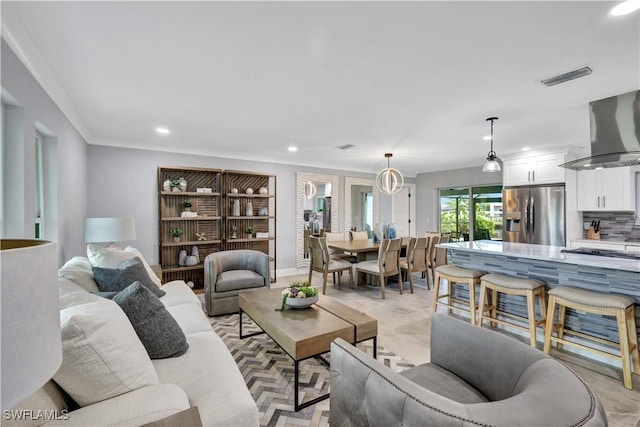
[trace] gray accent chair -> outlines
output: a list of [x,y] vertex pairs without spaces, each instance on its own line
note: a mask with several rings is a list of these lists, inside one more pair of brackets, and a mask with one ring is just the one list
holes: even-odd
[[334,340],[331,347],[331,387],[329,423],[334,426],[517,426],[607,426],[607,419],[604,409],[589,387],[572,371],[557,360],[512,338],[491,330],[480,328],[442,313],[435,313],[432,318],[431,341],[431,362],[397,373],[341,339]]
[[251,250],[231,250],[212,253],[205,258],[204,267],[205,300],[208,315],[213,316],[239,312],[238,294],[242,292],[269,289],[270,285],[269,256],[263,252]]

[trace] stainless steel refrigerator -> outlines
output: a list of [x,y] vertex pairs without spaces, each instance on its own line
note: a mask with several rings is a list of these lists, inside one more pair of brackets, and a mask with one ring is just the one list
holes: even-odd
[[555,185],[553,186],[509,187],[503,188],[503,241],[558,246],[565,246],[565,185]]

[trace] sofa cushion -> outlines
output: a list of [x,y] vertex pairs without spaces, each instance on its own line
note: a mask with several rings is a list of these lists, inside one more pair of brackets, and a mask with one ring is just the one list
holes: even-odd
[[192,303],[201,306],[201,302],[195,293],[188,287],[184,281],[180,280],[176,280],[163,284],[161,288],[167,293],[159,300],[167,307],[188,303]]
[[228,270],[230,271],[225,271],[219,274],[215,286],[217,292],[221,292],[242,289],[246,289],[265,286],[265,282],[264,277],[251,270]]
[[180,356],[186,352],[188,348],[185,335],[176,321],[160,301],[157,296],[139,282],[137,281],[115,295],[113,299],[122,309],[129,319],[140,340],[144,346],[151,359],[157,359]]
[[53,378],[80,406],[85,406],[152,384],[158,384],[158,377],[148,355],[125,314],[115,302],[99,298],[94,302],[77,305],[61,310],[60,314],[63,358],[61,366]]
[[[203,426],[259,426],[259,418],[258,409],[245,383],[237,364],[222,339],[210,329],[209,331],[190,334],[186,336],[191,348],[184,355],[176,358],[152,360],[161,382],[176,384],[184,390],[189,399],[191,406],[198,406]],[[200,311],[200,315],[206,320],[204,312]]]
[[97,301],[99,297],[86,291],[85,289],[74,282],[64,278],[58,278],[59,305],[61,310],[76,305]]
[[100,289],[93,276],[92,265],[88,259],[84,257],[74,257],[66,262],[58,271],[58,278],[64,278],[80,286],[89,292],[96,292]]
[[113,248],[106,248],[88,243],[87,248],[87,256],[92,266],[107,268],[115,268],[128,259],[139,257],[152,281],[158,286],[161,286],[161,282],[142,254],[135,248],[131,246],[127,246],[124,250]]
[[134,282],[138,281],[157,296],[160,297],[164,295],[165,291],[161,290],[150,278],[138,256],[123,262],[116,268],[111,268],[93,267],[94,276],[101,292],[106,292],[121,291]]
[[475,403],[486,402],[489,400],[478,391],[459,377],[449,371],[434,364],[428,363],[400,372],[400,374],[415,383],[440,395],[460,403]]
[[62,419],[51,421],[45,424],[46,427],[59,426],[138,426],[159,420],[189,408],[189,402],[183,390],[173,384],[156,384],[143,387],[126,394],[69,412],[68,420]]

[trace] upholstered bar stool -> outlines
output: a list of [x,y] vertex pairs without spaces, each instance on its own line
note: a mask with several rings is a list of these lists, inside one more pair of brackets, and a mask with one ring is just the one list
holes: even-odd
[[[530,345],[537,348],[536,327],[540,326],[545,327],[546,303],[545,283],[538,280],[521,278],[500,274],[488,274],[481,277],[480,298],[479,303],[481,307],[478,325],[482,327],[485,319],[493,326],[497,323],[511,326],[529,333]],[[522,296],[526,298],[527,317],[520,316],[498,310],[499,294]],[[536,321],[535,308],[535,300],[537,296],[540,309],[540,318]],[[489,290],[491,294],[491,304],[487,300]],[[516,320],[521,322],[520,324],[504,318]],[[499,314],[503,318],[498,318]]]
[[[624,386],[628,389],[632,389],[631,366],[636,374],[640,374],[640,358],[637,335],[634,300],[626,296],[596,292],[575,287],[559,286],[549,291],[549,304],[543,352],[549,353],[552,340],[560,349],[563,344],[571,345],[607,357],[620,361],[622,365]],[[618,330],[619,343],[592,336],[587,334],[566,329],[564,323],[565,312],[567,307],[584,312],[616,317]],[[620,350],[620,355],[564,339],[564,334],[570,334],[593,342],[615,347]],[[559,306],[558,322],[554,323],[555,305]],[[552,335],[555,330],[557,337]]]
[[[443,265],[435,268],[434,287],[435,292],[433,308],[434,314],[437,310],[439,304],[448,308],[448,312],[454,310],[471,313],[471,323],[476,325],[476,315],[477,305],[475,301],[476,289],[476,285],[480,283],[480,278],[487,273],[481,271],[468,269],[451,265]],[[469,302],[453,297],[453,283],[466,284],[469,289]],[[447,288],[446,293],[441,294],[441,280],[447,280]],[[469,308],[454,305],[454,303],[468,305]]]

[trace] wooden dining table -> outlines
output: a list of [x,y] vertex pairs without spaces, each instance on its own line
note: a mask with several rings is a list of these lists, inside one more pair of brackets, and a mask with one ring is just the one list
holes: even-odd
[[332,249],[338,250],[355,254],[358,262],[365,261],[367,257],[367,253],[373,252],[377,252],[379,250],[380,242],[375,242],[371,239],[367,240],[339,241],[327,242],[328,247]]

